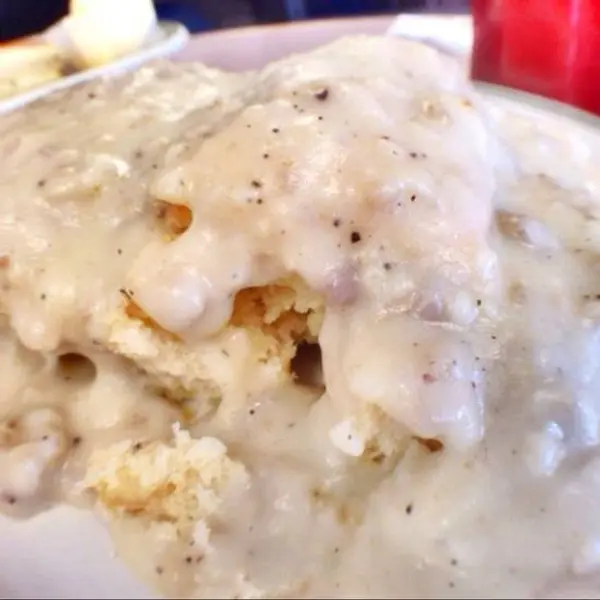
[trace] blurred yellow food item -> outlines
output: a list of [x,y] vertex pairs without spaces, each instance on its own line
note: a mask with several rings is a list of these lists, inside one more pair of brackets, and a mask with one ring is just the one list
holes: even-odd
[[0,98],[5,98],[47,82],[61,77],[62,62],[60,53],[53,45],[41,43],[21,44],[8,46],[0,49]]

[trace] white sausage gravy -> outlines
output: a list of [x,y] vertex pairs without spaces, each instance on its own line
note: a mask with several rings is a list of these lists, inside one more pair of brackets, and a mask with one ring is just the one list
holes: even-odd
[[564,118],[477,94],[453,59],[425,46],[397,39],[356,37],[274,63],[257,73],[226,74],[194,64],[154,63],[120,78],[86,84],[0,117],[0,511],[22,519],[63,501],[95,510],[111,529],[118,553],[151,586],[169,597],[222,598],[508,598],[600,597],[600,250],[600,138],[595,131]]

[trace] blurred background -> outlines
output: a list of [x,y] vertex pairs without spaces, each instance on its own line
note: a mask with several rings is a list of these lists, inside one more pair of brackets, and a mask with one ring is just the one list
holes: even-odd
[[[468,12],[469,0],[156,0],[155,5],[159,18],[182,22],[194,33],[228,27],[296,20],[406,12],[449,12],[453,13]],[[67,14],[69,0],[0,0],[0,41],[7,41],[43,30]]]

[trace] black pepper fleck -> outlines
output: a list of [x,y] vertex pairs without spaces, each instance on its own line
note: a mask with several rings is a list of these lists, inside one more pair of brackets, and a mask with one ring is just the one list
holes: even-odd
[[135,153],[135,158],[139,159],[143,157],[143,151],[139,150],[138,149]]
[[132,452],[137,453],[135,452],[139,452],[142,448],[142,443],[140,442],[138,442],[134,444],[132,448]]
[[388,135],[384,135],[380,137],[382,138],[381,139],[388,141],[390,140],[390,137]]
[[479,308],[482,304],[482,300],[481,299],[477,299],[476,303]]
[[263,204],[263,200],[262,198],[258,198],[256,201],[259,205]]
[[323,116],[318,116],[318,120],[320,121],[323,121],[324,117],[323,119]]
[[122,255],[123,251],[123,250],[119,248],[118,250],[117,248],[117,253],[118,255]]
[[410,198],[411,203],[412,202],[415,202],[416,198],[416,195],[414,194],[412,194]]
[[326,101],[329,95],[329,90],[326,88],[323,89],[315,94],[315,98],[320,101]]
[[355,244],[361,241],[361,236],[359,232],[355,231],[354,231],[352,232],[351,233],[350,240],[352,244]]
[[411,503],[407,505],[405,511],[407,515],[411,515],[413,511],[413,504]]
[[255,409],[249,409],[249,413],[251,416],[255,414]]
[[451,561],[451,565],[453,566],[457,566],[458,564],[458,563],[457,559],[452,559]]
[[415,152],[410,152],[409,155],[411,158],[416,159],[418,156],[419,155]]
[[46,185],[46,181],[45,179],[41,179],[37,182],[37,186],[40,188],[42,188]]
[[191,564],[193,559],[191,556],[187,556],[185,560],[185,561],[187,564]]
[[252,180],[251,183],[252,187],[256,188],[260,188],[262,187],[262,183],[260,181],[256,180]]
[[392,269],[392,264],[388,262],[385,262],[383,265],[384,270],[389,271]]
[[88,98],[91,99],[95,99],[96,97],[96,93],[92,92],[88,93]]
[[156,573],[160,575],[164,572],[163,568],[161,566],[157,566],[156,569]]
[[278,128],[274,128],[271,130],[273,131],[271,132],[276,134],[280,132],[280,129]]
[[12,505],[16,504],[17,500],[15,496],[11,495],[5,495],[3,498],[7,504]]
[[333,220],[333,226],[337,228],[338,227],[340,226],[341,222],[342,221],[338,218],[337,218]]
[[81,444],[82,440],[81,436],[75,436],[72,440],[72,442],[73,446],[77,446]]
[[264,153],[263,155],[263,159],[269,159],[270,156],[269,153]]
[[47,296],[45,293],[42,293],[40,296],[41,300],[46,300]]

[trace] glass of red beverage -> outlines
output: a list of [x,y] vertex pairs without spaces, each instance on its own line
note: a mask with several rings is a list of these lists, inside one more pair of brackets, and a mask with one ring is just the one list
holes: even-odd
[[507,86],[553,98],[600,115],[600,0],[471,0],[475,28],[472,73],[474,79]]

